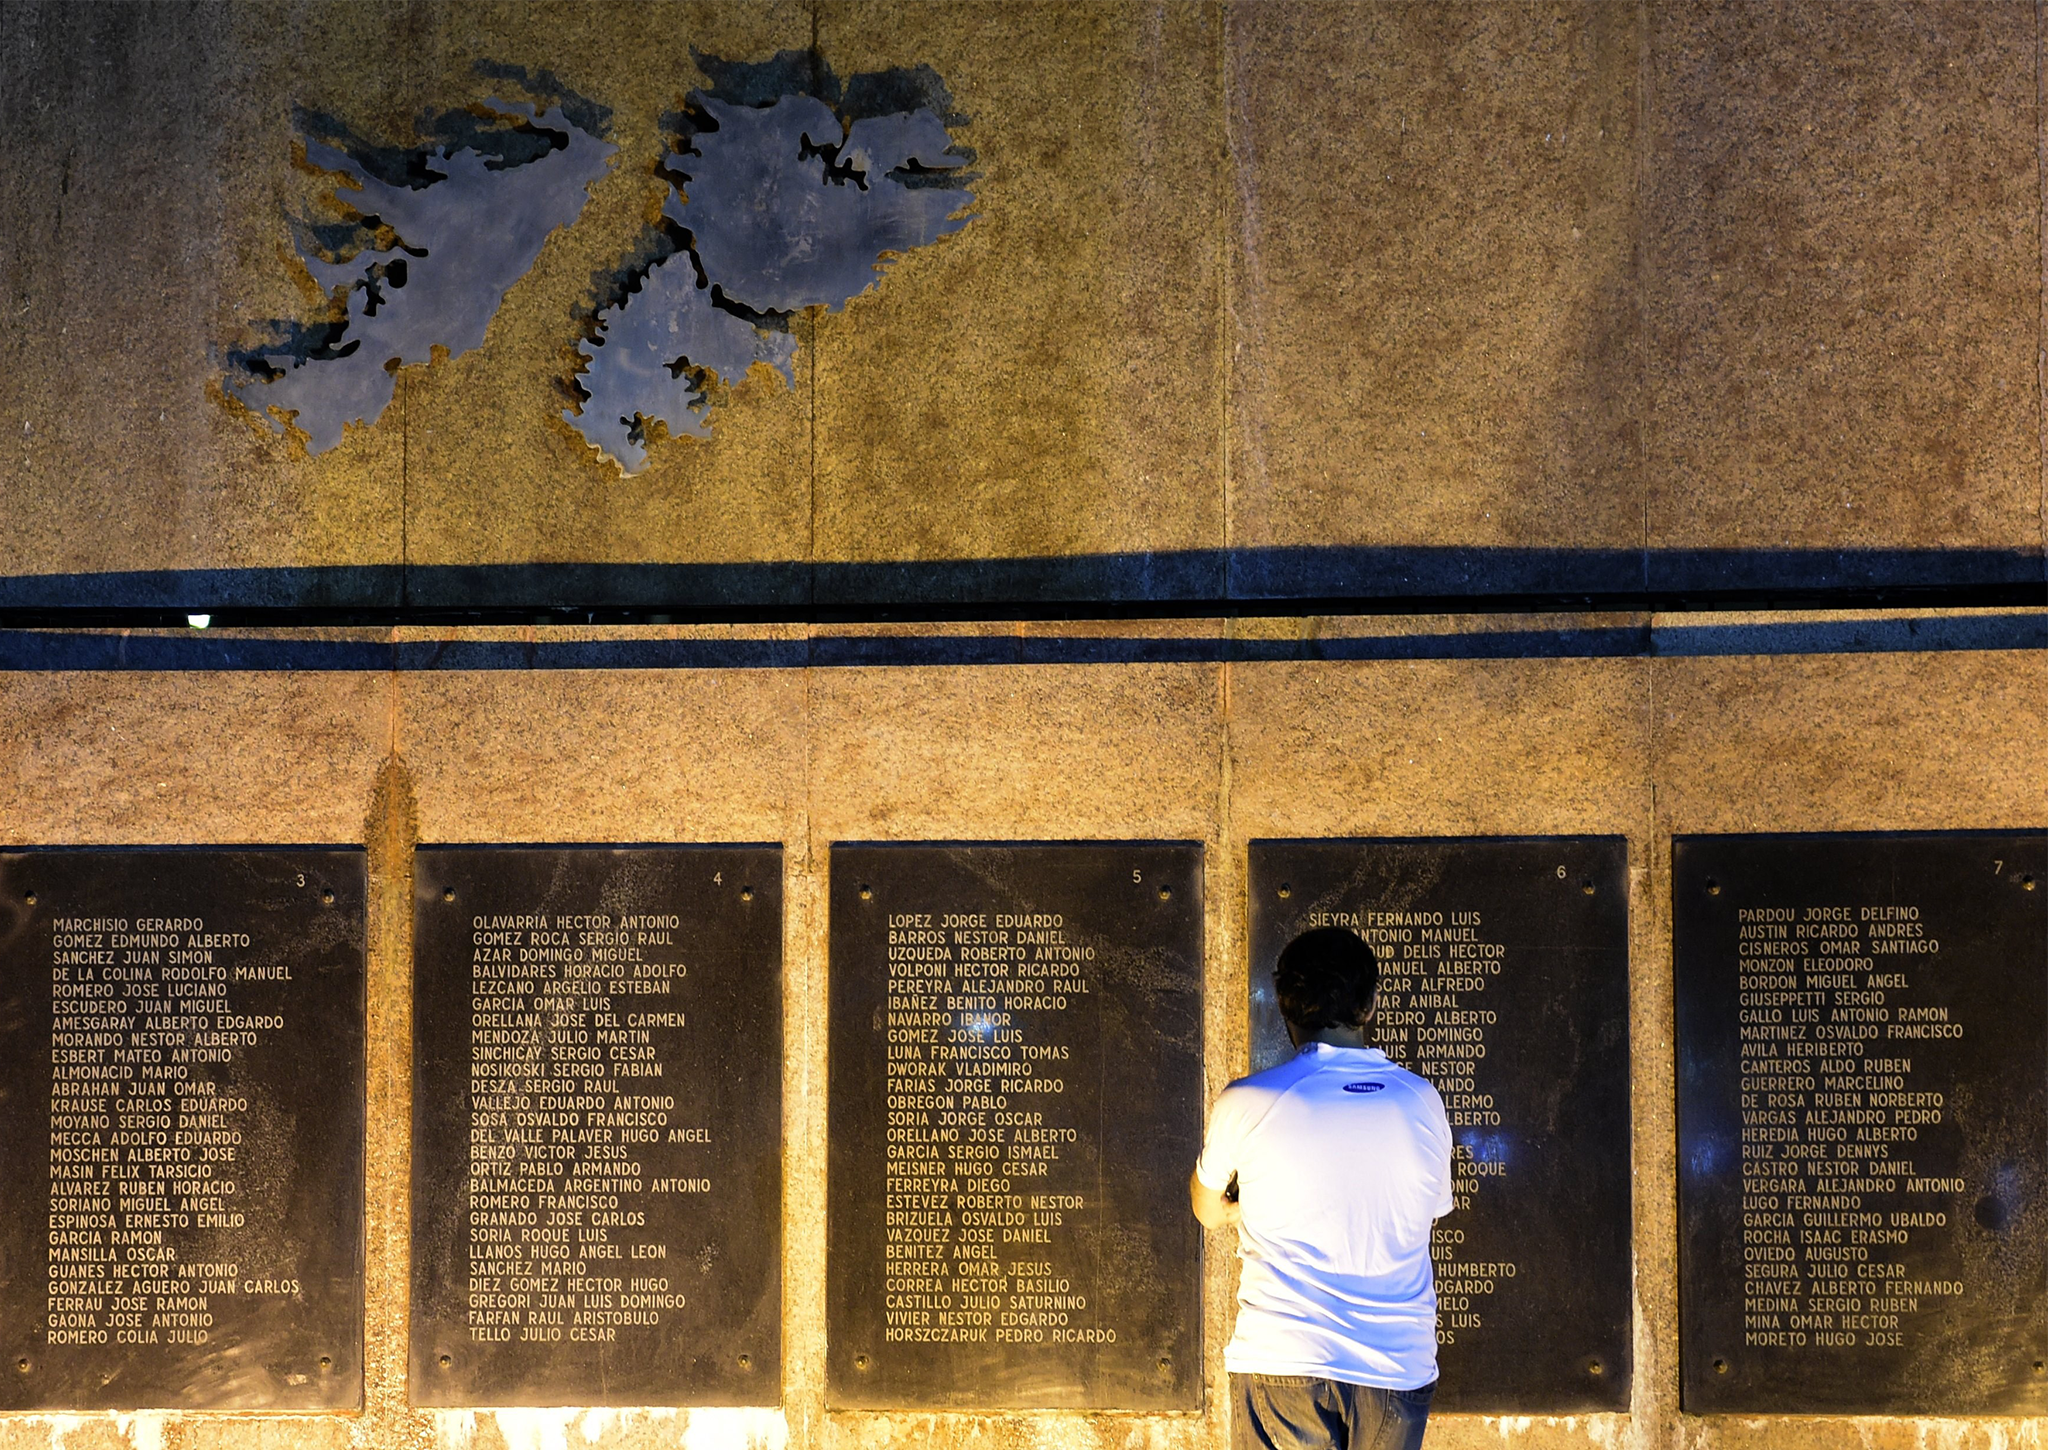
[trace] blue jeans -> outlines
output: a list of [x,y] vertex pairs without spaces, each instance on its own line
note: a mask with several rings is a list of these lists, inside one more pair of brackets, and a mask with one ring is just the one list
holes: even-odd
[[1313,1376],[1232,1375],[1234,1450],[1420,1450],[1435,1383],[1407,1391],[1368,1387]]

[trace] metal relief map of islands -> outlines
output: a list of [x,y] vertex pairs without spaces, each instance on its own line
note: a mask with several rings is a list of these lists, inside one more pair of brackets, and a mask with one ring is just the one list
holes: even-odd
[[[661,118],[667,150],[654,169],[670,187],[660,215],[619,262],[609,296],[562,299],[565,330],[586,306],[573,385],[581,402],[561,416],[628,475],[645,470],[655,431],[709,437],[715,388],[736,385],[758,361],[795,386],[793,318],[810,306],[836,311],[876,284],[894,259],[964,228],[972,218],[973,153],[953,133],[965,124],[941,78],[926,65],[838,77],[815,52],[787,51],[759,63],[692,54],[708,84],[686,92],[679,110]],[[259,342],[228,352],[222,394],[279,433],[302,433],[312,454],[339,447],[350,425],[374,426],[394,397],[397,367],[432,363],[437,346],[451,358],[480,347],[509,289],[529,271],[549,236],[582,216],[593,184],[618,163],[610,108],[570,90],[550,72],[479,61],[476,76],[502,94],[424,116],[403,144],[372,140],[331,114],[294,110],[307,163],[332,179],[316,199],[322,215],[291,219],[297,259],[329,301],[320,318],[273,319],[254,326]]]

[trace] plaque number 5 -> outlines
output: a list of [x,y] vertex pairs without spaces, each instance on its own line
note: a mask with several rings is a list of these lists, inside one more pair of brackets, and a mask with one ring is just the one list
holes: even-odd
[[1142,870],[1134,868],[1132,878],[1134,883],[1141,883],[1143,879],[1142,874]]

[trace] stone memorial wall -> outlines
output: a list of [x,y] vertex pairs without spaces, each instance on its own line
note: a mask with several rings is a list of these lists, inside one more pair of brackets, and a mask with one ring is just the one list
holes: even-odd
[[1436,1078],[1456,1119],[1459,1207],[1441,1225],[1443,1385],[1429,1450],[2030,1450],[2048,1438],[2041,1217],[2048,723],[2048,514],[2043,511],[2044,12],[2023,0],[1562,0],[1446,5],[1310,0],[700,0],[601,6],[12,0],[0,34],[0,1240],[0,1450],[884,1450],[1224,1450],[1236,1243],[1188,1217],[1184,1179],[1214,1095],[1281,1049],[1264,976],[1287,933],[1316,915],[1390,935],[1385,1047]]
[[[294,1247],[303,1228],[237,1243],[246,1277],[281,1278],[298,1253],[302,1298],[213,1297],[208,1346],[11,1345],[13,1409],[0,1422],[19,1443],[212,1413],[186,1391],[214,1379],[240,1386],[218,1440],[455,1445],[464,1437],[685,1435],[756,1446],[971,1438],[1000,1423],[1026,1442],[1113,1439],[1135,1427],[1167,1447],[1225,1445],[1234,1243],[1186,1215],[1185,1180],[1207,1103],[1279,1048],[1269,1000],[1270,958],[1316,912],[1390,935],[1388,1046],[1438,1077],[1469,1169],[1444,1225],[1443,1446],[1966,1447],[2032,1423],[2036,1149],[2029,1075],[2006,1070],[2041,1050],[2048,697],[2027,654],[1,676],[9,1030],[44,1043],[53,916],[192,919],[251,940],[218,961],[263,966],[266,941],[368,963],[362,1167],[351,1167],[340,1218],[362,1215],[361,1306],[332,1335],[308,1290],[320,1265]],[[237,1062],[248,1120],[191,1131],[277,1133],[257,1094],[330,1129],[350,1126],[318,1064],[340,1051],[348,1017],[324,1006],[313,1037],[277,983],[228,983],[232,1014],[282,1015]],[[5,1090],[44,1105],[7,1120],[31,1211],[0,1238],[0,1290],[39,1334],[51,1326],[50,1082]],[[575,956],[589,987],[687,966],[659,1008],[599,992],[478,991],[521,948]],[[583,1264],[573,1303],[471,1308],[478,1263]],[[479,1048],[562,1049],[526,1096],[603,1098],[505,1109],[475,1097]],[[1834,942],[1853,982],[1803,980],[1806,969],[1747,972],[1743,925]],[[911,1134],[956,1129],[1000,1176],[891,1172],[890,1114]],[[892,1273],[918,1235],[986,1229],[995,1272]],[[989,1331],[1046,1332],[1046,1343],[919,1343],[889,1338],[891,1316],[989,1313]],[[682,1293],[656,1324],[576,1325],[591,1294]],[[479,1170],[513,1164],[536,1223],[471,1221],[525,1207],[470,1206]],[[660,1144],[622,1141],[648,1124],[514,1121],[510,1113],[669,1113]],[[250,1224],[258,1185],[312,1170],[316,1140],[236,1178]],[[1013,1047],[1002,1059],[890,1058],[891,1030],[937,1035],[914,1048]],[[1812,1086],[1744,1087],[1745,1064],[1814,1062]],[[604,1194],[581,1222],[541,1222],[539,1195]],[[665,1248],[670,1289],[636,1291],[628,1255]],[[260,1375],[208,1366],[233,1342],[273,1346]],[[338,876],[291,839],[357,839]],[[175,744],[145,777],[111,741]],[[1173,633],[1122,628],[1095,637],[1178,649]],[[620,1066],[660,1064],[660,1090],[630,1089]],[[1116,1329],[1117,1343],[1052,1343],[1051,1331]],[[1922,713],[1917,700],[1985,698],[1996,708]],[[213,1263],[226,1250],[194,1234],[177,1263]],[[570,933],[568,941],[478,942],[478,932]],[[1810,745],[1790,744],[1774,721],[1824,722]],[[1802,1024],[1844,1058],[1789,1051]],[[656,1178],[710,1179],[710,1192],[661,1194]],[[1335,644],[1395,637],[1331,620]],[[626,1022],[627,1013],[682,1011],[681,1026]],[[1068,1315],[1067,1325],[996,1324],[1001,1315]],[[268,825],[271,849],[240,850],[249,822]],[[1743,1022],[1743,1011],[1786,1011],[1786,1022]]]

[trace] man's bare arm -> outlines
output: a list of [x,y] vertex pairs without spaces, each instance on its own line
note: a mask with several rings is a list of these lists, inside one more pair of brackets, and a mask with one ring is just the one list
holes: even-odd
[[1195,1215],[1205,1228],[1215,1229],[1238,1224],[1241,1219],[1240,1204],[1225,1196],[1224,1192],[1206,1187],[1196,1175],[1191,1175],[1189,1182],[1191,1205]]

